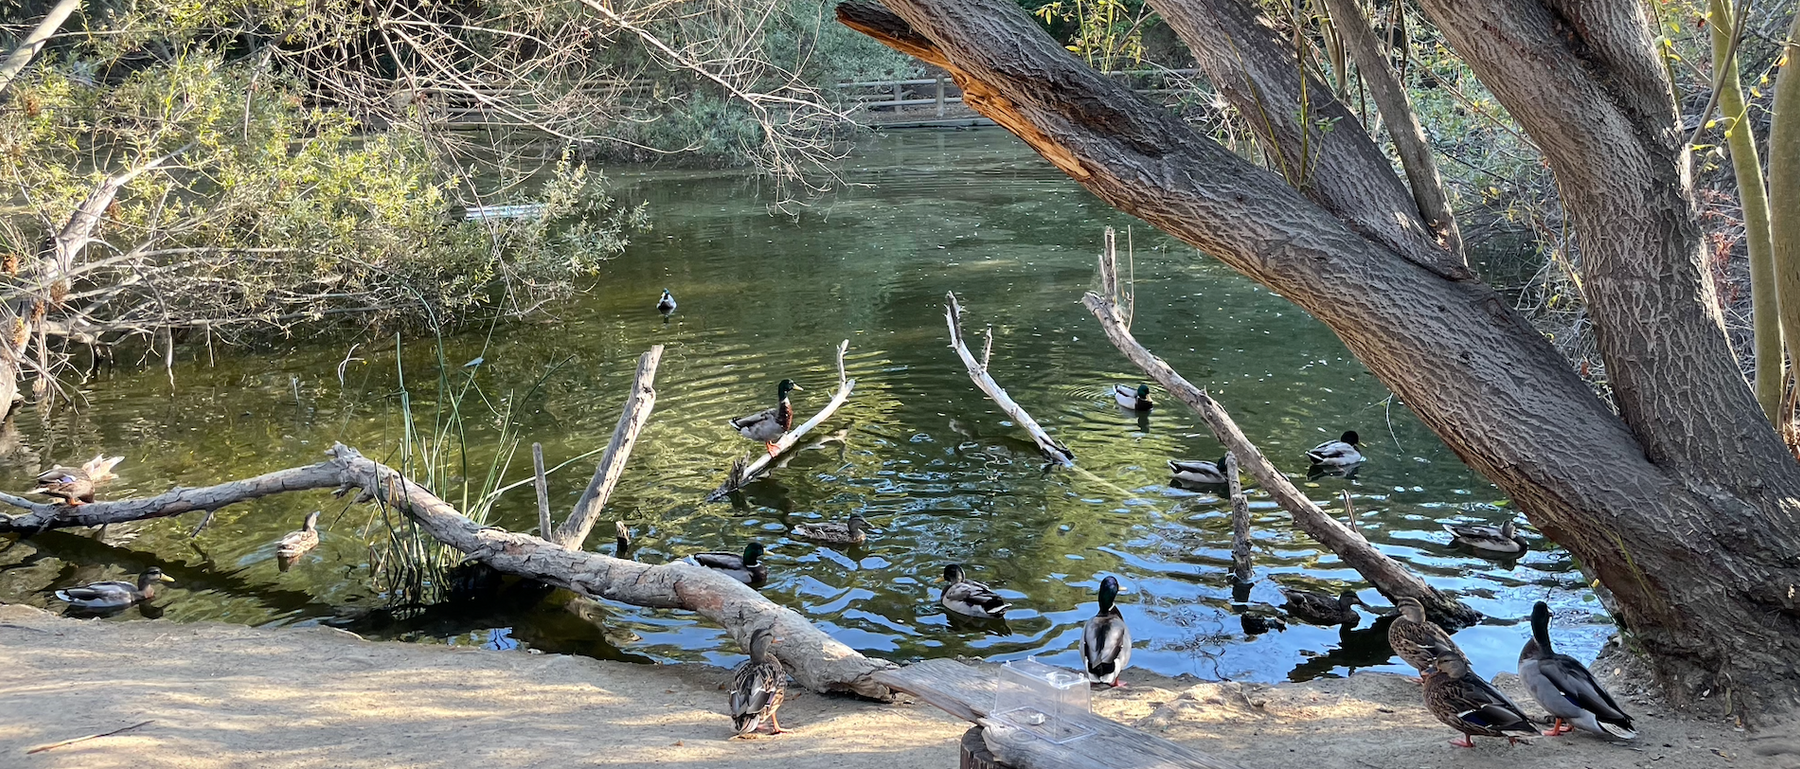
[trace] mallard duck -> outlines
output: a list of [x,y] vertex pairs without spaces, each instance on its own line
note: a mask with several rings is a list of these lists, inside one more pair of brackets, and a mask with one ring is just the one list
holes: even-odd
[[1112,389],[1116,402],[1123,408],[1136,411],[1149,411],[1154,405],[1149,396],[1150,389],[1147,385],[1141,384],[1134,389],[1127,385],[1114,385]]
[[785,731],[778,724],[777,712],[785,697],[787,676],[781,663],[767,652],[771,636],[769,630],[760,628],[753,631],[748,649],[749,659],[741,663],[734,669],[730,705],[736,734],[740,736],[754,735],[765,718],[770,722],[772,735]]
[[698,564],[727,574],[747,584],[753,584],[765,581],[768,573],[767,566],[759,560],[765,549],[759,542],[752,541],[746,545],[741,555],[725,552],[707,552],[695,554],[693,558]]
[[1223,457],[1216,462],[1202,461],[1187,461],[1169,460],[1168,465],[1175,480],[1193,484],[1208,485],[1223,485],[1229,482],[1225,471],[1226,461]]
[[791,390],[804,390],[790,379],[782,379],[778,385],[778,402],[776,406],[742,417],[730,420],[730,425],[746,438],[764,442],[771,457],[777,453],[775,442],[793,428],[794,412],[788,397]]
[[1131,638],[1125,622],[1115,603],[1119,588],[1117,578],[1108,575],[1102,580],[1098,593],[1098,612],[1085,623],[1081,644],[1081,653],[1087,673],[1092,681],[1116,687],[1123,685],[1117,678],[1128,665],[1131,653]]
[[135,585],[125,581],[106,581],[93,583],[82,587],[69,588],[55,591],[54,596],[58,599],[69,603],[73,608],[89,610],[105,610],[122,608],[154,598],[157,583],[175,581],[165,575],[160,568],[153,566],[141,573]]
[[1282,607],[1292,617],[1306,623],[1325,626],[1344,625],[1354,625],[1361,619],[1351,606],[1364,604],[1353,591],[1344,591],[1335,599],[1320,593],[1277,586],[1286,600]]
[[1460,747],[1473,747],[1472,736],[1507,737],[1510,743],[1522,736],[1537,736],[1537,730],[1520,708],[1489,682],[1472,673],[1467,662],[1459,652],[1450,649],[1434,647],[1432,660],[1422,671],[1424,700],[1428,710],[1443,723],[1463,733],[1463,738],[1450,742]]
[[1406,596],[1394,601],[1399,614],[1388,626],[1387,637],[1392,650],[1414,669],[1422,670],[1428,666],[1437,654],[1434,648],[1447,650],[1461,656],[1461,651],[1445,630],[1426,619],[1424,607],[1417,598]]
[[36,479],[38,485],[33,492],[61,499],[67,505],[72,507],[94,502],[94,483],[79,470],[61,467],[56,467],[39,475]]
[[1486,552],[1507,555],[1519,554],[1527,550],[1527,542],[1517,534],[1517,528],[1514,522],[1508,521],[1497,527],[1479,524],[1444,524],[1442,528],[1453,536],[1453,544],[1461,543],[1474,549]]
[[277,557],[291,559],[296,558],[314,548],[318,544],[320,537],[316,526],[322,512],[314,510],[305,517],[302,529],[288,533],[279,540],[276,550]]
[[676,301],[668,289],[664,288],[657,304],[657,308],[659,312],[666,315],[674,312],[677,307]]
[[946,584],[942,591],[940,602],[950,612],[976,618],[1001,618],[1010,605],[984,583],[967,579],[960,565],[952,564],[945,567],[943,580]]
[[615,558],[628,559],[632,540],[629,528],[621,521],[615,521]]
[[1344,432],[1338,440],[1324,442],[1308,450],[1306,454],[1312,464],[1339,467],[1357,464],[1364,460],[1357,447],[1361,440],[1355,430]]
[[869,523],[860,515],[852,515],[843,522],[824,522],[795,525],[792,533],[799,537],[832,544],[860,544],[866,541],[868,532],[873,530]]
[[1531,617],[1532,635],[1520,652],[1518,671],[1532,697],[1556,718],[1553,729],[1542,733],[1547,736],[1558,736],[1578,728],[1597,734],[1628,739],[1636,738],[1632,717],[1623,712],[1614,699],[1579,660],[1554,652],[1548,632],[1550,613],[1547,604],[1541,601],[1534,605]]

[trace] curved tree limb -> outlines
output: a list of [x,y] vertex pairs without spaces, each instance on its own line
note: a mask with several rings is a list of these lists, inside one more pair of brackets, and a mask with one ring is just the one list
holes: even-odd
[[960,326],[961,309],[953,292],[946,295],[946,319],[951,339],[951,345],[965,366],[971,379],[1004,413],[1029,434],[1040,451],[1049,461],[1066,466],[1074,465],[1074,455],[1066,446],[1052,437],[1019,405],[1005,391],[989,374],[987,369],[992,346],[992,329],[988,331],[982,359],[978,363],[964,342]]
[[[546,538],[559,545],[577,550],[583,549],[585,541],[621,476],[638,434],[646,423],[655,405],[656,396],[653,383],[664,345],[654,345],[641,355],[631,387],[631,391],[609,443],[601,457],[590,483],[563,524]],[[540,459],[538,481],[542,483]],[[534,459],[537,455],[538,447],[534,444]]]
[[855,385],[855,380],[847,377],[844,360],[848,345],[847,339],[841,342],[836,351],[836,361],[840,385],[826,406],[808,420],[782,436],[775,444],[775,453],[771,454],[765,452],[746,465],[741,460],[733,465],[728,479],[706,497],[705,501],[710,502],[720,500],[757,477],[768,469],[772,461],[798,444],[800,439],[827,419],[846,401]]
[[81,0],[60,0],[46,16],[0,64],[0,92],[4,91],[67,20],[70,15],[81,5]]
[[[1106,296],[1091,291],[1084,295],[1083,302],[1099,321],[1109,340],[1139,368],[1200,415],[1228,452],[1227,465],[1240,464],[1291,516],[1296,526],[1333,552],[1391,601],[1403,597],[1416,597],[1440,624],[1458,627],[1474,624],[1482,615],[1452,597],[1431,587],[1403,566],[1379,551],[1358,532],[1335,520],[1312,501],[1263,455],[1215,400],[1137,342],[1126,325],[1115,292],[1118,284],[1116,260],[1110,251],[1100,255],[1101,286]],[[1235,524],[1239,492],[1232,491]],[[1232,486],[1236,486],[1236,473],[1227,470]]]
[[819,630],[797,612],[778,605],[731,577],[685,562],[650,565],[567,548],[540,538],[477,524],[398,471],[364,457],[352,448],[336,443],[324,462],[202,488],[179,489],[151,498],[92,503],[75,507],[39,504],[1,493],[0,501],[31,511],[22,517],[0,517],[0,532],[88,526],[170,516],[197,510],[210,510],[277,493],[320,489],[359,490],[358,501],[372,501],[402,510],[438,540],[496,569],[574,591],[585,596],[645,607],[691,610],[723,626],[744,646],[755,629],[771,629],[779,640],[771,649],[799,684],[816,692],[844,692],[884,699],[890,692],[868,676],[893,665],[863,656]]

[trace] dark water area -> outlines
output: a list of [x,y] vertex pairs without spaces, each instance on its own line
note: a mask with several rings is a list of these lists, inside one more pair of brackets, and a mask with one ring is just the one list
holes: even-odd
[[[853,649],[899,661],[960,654],[1004,661],[1031,655],[1077,667],[1080,629],[1103,575],[1120,577],[1122,609],[1138,643],[1131,664],[1167,675],[1270,681],[1403,668],[1366,612],[1357,630],[1303,626],[1252,636],[1242,629],[1229,582],[1230,507],[1214,493],[1171,488],[1164,462],[1223,454],[1197,417],[1168,399],[1143,422],[1114,405],[1107,388],[1143,381],[1080,305],[1106,225],[1130,235],[1138,339],[1220,400],[1274,461],[1338,516],[1346,489],[1372,543],[1490,617],[1456,636],[1483,675],[1513,669],[1533,600],[1551,601],[1560,648],[1590,658],[1612,628],[1566,553],[1526,531],[1534,549],[1516,562],[1491,562],[1449,545],[1442,522],[1502,522],[1516,515],[1498,490],[1466,468],[1366,371],[1324,326],[1271,292],[1097,201],[1010,136],[997,131],[910,132],[872,138],[846,163],[839,188],[794,216],[772,215],[760,184],[737,173],[616,172],[619,199],[648,202],[655,223],[582,294],[535,318],[443,340],[452,384],[471,378],[479,396],[464,403],[470,474],[485,474],[498,450],[498,410],[513,413],[525,443],[503,466],[506,483],[530,477],[529,442],[542,441],[551,466],[605,445],[624,401],[637,356],[653,343],[668,346],[656,383],[659,400],[605,516],[628,521],[638,538],[637,559],[654,563],[758,540],[770,548],[767,597],[801,612]],[[741,653],[719,630],[682,613],[578,602],[517,589],[479,608],[436,607],[376,623],[385,599],[370,586],[371,544],[387,537],[367,510],[319,492],[278,496],[225,509],[194,539],[195,515],[89,532],[50,532],[0,548],[0,599],[61,609],[51,590],[159,566],[179,581],[150,607],[166,620],[275,625],[332,622],[371,636],[643,660],[735,661]],[[313,462],[336,440],[397,465],[404,433],[393,339],[297,340],[275,353],[243,355],[187,350],[173,368],[105,372],[52,412],[23,411],[0,441],[0,482],[22,492],[38,470],[105,452],[128,456],[108,497],[158,493]],[[844,338],[856,392],[807,448],[731,502],[701,503],[734,459],[761,450],[725,422],[771,404],[778,379],[801,383],[793,403],[802,420],[823,406],[837,382],[832,350]],[[1371,605],[1387,602],[1253,488],[1257,577],[1247,600],[1261,611],[1282,602],[1275,584],[1358,592]],[[942,299],[952,289],[962,299],[969,336],[994,327],[993,376],[1076,456],[1079,470],[1047,471],[1029,441],[973,386],[947,342]],[[946,619],[934,586],[946,563],[960,563],[1015,604],[1005,628],[969,628]],[[1348,428],[1362,433],[1368,459],[1355,478],[1305,479],[1304,450]],[[883,532],[866,546],[840,551],[787,536],[792,525],[860,513]],[[415,417],[439,409],[435,343],[408,340],[401,354]],[[324,509],[322,544],[284,573],[274,561],[274,543],[312,509]],[[500,497],[488,522],[519,531],[536,527],[534,494],[527,483]],[[552,505],[566,511],[585,486],[592,458],[550,476]],[[662,287],[674,291],[681,308],[666,320],[653,308]],[[602,521],[588,545],[608,550],[612,524]],[[141,620],[139,608],[106,621]]]

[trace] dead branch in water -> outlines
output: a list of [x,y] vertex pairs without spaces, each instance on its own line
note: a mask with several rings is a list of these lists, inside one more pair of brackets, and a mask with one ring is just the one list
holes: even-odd
[[799,440],[826,420],[846,401],[855,385],[855,380],[847,377],[844,360],[848,345],[848,339],[842,341],[837,349],[836,360],[839,377],[839,387],[828,404],[814,416],[779,438],[775,445],[775,454],[764,453],[746,465],[743,458],[735,461],[725,482],[706,496],[705,501],[710,502],[720,500],[754,479],[768,468],[772,461],[798,444]]
[[629,396],[607,447],[587,488],[575,505],[568,519],[552,534],[545,534],[547,539],[565,547],[580,550],[622,474],[638,434],[646,423],[655,405],[656,395],[653,384],[664,346],[654,345],[640,357]]
[[1233,536],[1232,555],[1234,580],[1240,584],[1250,584],[1253,575],[1248,502],[1241,485],[1238,463],[1233,452],[1226,452],[1224,470],[1228,480],[1229,499],[1232,511]]
[[1107,296],[1088,291],[1082,301],[1098,319],[1109,340],[1139,368],[1199,414],[1219,441],[1291,516],[1296,525],[1351,566],[1390,600],[1408,596],[1418,598],[1432,615],[1446,625],[1465,626],[1479,619],[1479,613],[1432,587],[1396,561],[1383,554],[1358,533],[1335,520],[1308,498],[1258,450],[1217,401],[1179,375],[1173,368],[1138,343],[1127,328],[1115,297],[1118,284],[1116,254],[1110,251],[1100,256],[1101,285]]
[[73,508],[37,503],[0,493],[0,501],[31,511],[19,517],[0,516],[0,532],[91,526],[175,515],[196,510],[210,510],[277,493],[322,489],[359,490],[357,499],[395,508],[413,519],[436,539],[496,569],[563,588],[594,599],[615,601],[643,607],[694,611],[725,628],[744,646],[756,629],[769,629],[780,640],[771,650],[800,684],[816,692],[848,692],[875,698],[887,698],[888,690],[869,676],[892,665],[863,656],[817,629],[799,613],[778,605],[729,576],[686,562],[649,565],[567,548],[541,538],[477,524],[396,470],[364,457],[352,448],[336,443],[324,462],[198,489],[177,489],[157,497],[93,503]]
[[1047,434],[1030,415],[1009,396],[988,373],[987,367],[992,345],[992,331],[990,326],[982,360],[978,363],[965,343],[960,326],[961,308],[953,292],[946,294],[946,319],[951,338],[951,345],[963,362],[972,381],[1010,418],[1029,433],[1040,451],[1050,461],[1067,466],[1074,465],[1074,455],[1067,447]]

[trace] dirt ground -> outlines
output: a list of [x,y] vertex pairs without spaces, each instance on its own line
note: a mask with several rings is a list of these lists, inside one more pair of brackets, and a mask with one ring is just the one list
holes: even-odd
[[[923,704],[884,705],[793,690],[781,718],[791,734],[733,741],[724,711],[727,671],[700,665],[644,666],[559,656],[366,641],[331,629],[261,629],[218,624],[106,623],[65,619],[25,606],[0,606],[0,767],[119,767],[566,767],[611,766],[950,769],[957,765],[956,742],[966,726]],[[1690,769],[1725,767],[1800,769],[1800,728],[1741,733],[1725,725],[1679,719],[1640,696],[1626,695],[1644,735],[1636,742],[1617,744],[1586,736],[1536,739],[1518,746],[1482,739],[1472,751],[1445,744],[1453,734],[1421,709],[1417,685],[1397,676],[1375,673],[1299,685],[1195,684],[1127,673],[1127,688],[1095,693],[1096,712],[1254,768],[1407,767],[1554,767]],[[146,722],[127,732],[27,754],[33,748]]]

